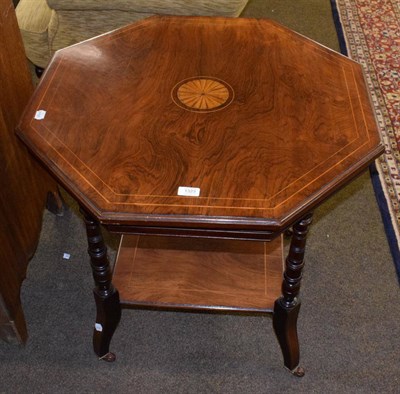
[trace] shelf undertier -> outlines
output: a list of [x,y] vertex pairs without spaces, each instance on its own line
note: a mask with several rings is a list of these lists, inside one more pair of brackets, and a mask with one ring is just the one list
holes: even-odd
[[282,236],[270,242],[262,242],[212,239],[122,235],[120,247],[114,269],[113,284],[119,291],[121,303],[134,306],[139,306],[209,310],[252,311],[271,312],[275,301],[281,294],[282,273],[283,269]]

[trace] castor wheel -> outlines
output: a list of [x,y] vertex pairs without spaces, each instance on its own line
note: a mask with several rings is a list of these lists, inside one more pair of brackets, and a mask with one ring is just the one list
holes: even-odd
[[294,376],[299,377],[303,377],[305,375],[305,371],[304,368],[297,366],[299,367],[297,367],[293,370],[291,372]]
[[104,355],[100,357],[99,356],[99,360],[102,360],[108,362],[114,362],[116,359],[116,355],[114,353],[110,352],[109,352]]

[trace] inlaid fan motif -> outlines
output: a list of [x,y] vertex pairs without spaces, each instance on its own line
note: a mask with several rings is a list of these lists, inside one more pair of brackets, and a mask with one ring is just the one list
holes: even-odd
[[226,82],[208,77],[197,77],[182,81],[173,88],[172,97],[177,105],[185,109],[200,112],[208,112],[221,109],[227,106],[232,102],[233,96],[233,90]]

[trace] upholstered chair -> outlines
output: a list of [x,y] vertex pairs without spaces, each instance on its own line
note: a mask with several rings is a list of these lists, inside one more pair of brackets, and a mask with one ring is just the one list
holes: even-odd
[[157,14],[190,15],[216,15],[228,17],[238,17],[249,0],[111,0],[20,0],[16,10],[17,17],[23,40],[27,57],[34,65],[40,68],[45,68],[55,51],[62,48],[120,27],[135,21]]

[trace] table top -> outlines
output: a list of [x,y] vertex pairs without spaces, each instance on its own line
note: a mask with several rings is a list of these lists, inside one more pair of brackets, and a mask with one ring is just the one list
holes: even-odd
[[19,136],[56,177],[89,211],[106,224],[155,224],[163,226],[211,226],[218,228],[282,229],[314,207],[355,176],[383,151],[360,65],[272,21],[240,18],[181,17],[153,17],[57,52],[45,73],[18,127]]

